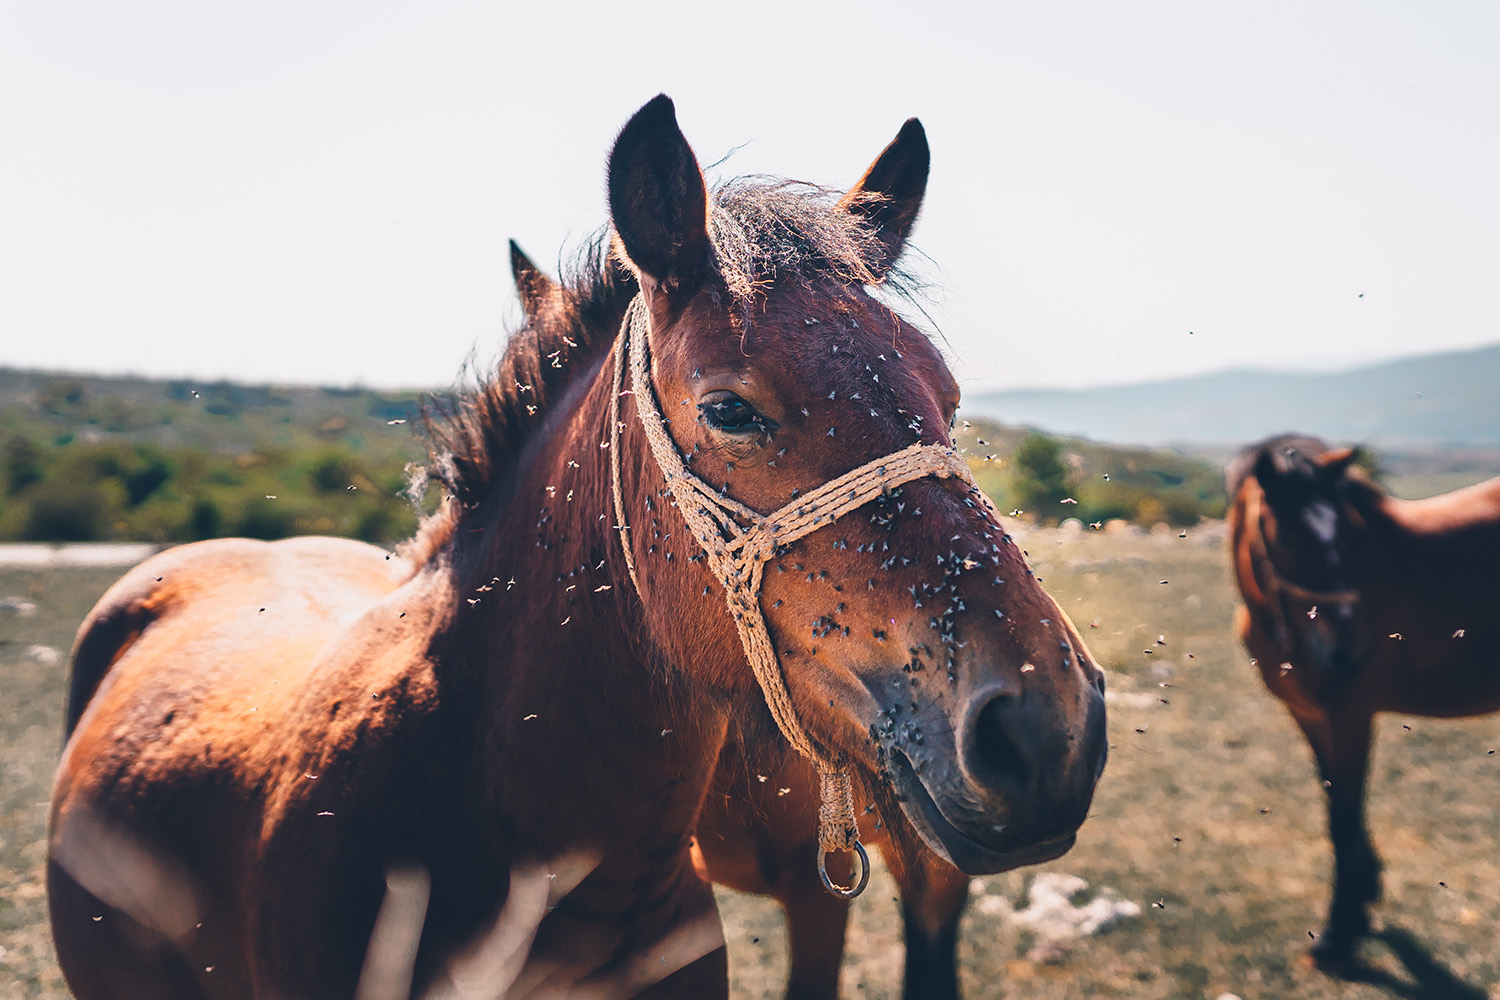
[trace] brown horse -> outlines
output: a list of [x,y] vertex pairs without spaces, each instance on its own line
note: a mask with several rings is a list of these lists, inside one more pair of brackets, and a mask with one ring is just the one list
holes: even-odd
[[1467,717],[1500,710],[1500,672],[1495,669],[1493,647],[1500,634],[1500,586],[1491,570],[1500,562],[1500,478],[1418,502],[1387,496],[1354,465],[1354,449],[1330,450],[1317,439],[1284,435],[1245,450],[1229,466],[1231,558],[1244,603],[1236,625],[1268,688],[1285,703],[1313,749],[1327,795],[1330,833],[1335,856],[1334,890],[1327,926],[1312,948],[1317,963],[1333,972],[1350,968],[1358,940],[1369,932],[1369,907],[1380,896],[1380,864],[1365,827],[1364,796],[1373,715],[1383,710],[1435,717]]
[[[787,755],[779,745],[757,744],[752,760],[744,743],[731,738],[722,753],[697,826],[696,840],[712,880],[744,892],[771,896],[781,904],[787,916],[790,957],[787,996],[796,1000],[836,997],[850,900],[824,890],[814,872],[817,853],[818,775],[806,759]],[[861,840],[880,847],[899,886],[906,951],[904,977],[906,1000],[940,1000],[959,997],[956,954],[958,925],[968,898],[969,877],[932,851],[922,849],[913,860],[894,850],[878,812],[872,807],[859,814]],[[512,241],[511,262],[516,288],[529,323],[540,323],[563,291]],[[1074,635],[1075,648],[1088,655],[1081,638]]]
[[[854,512],[770,550],[758,598],[730,583],[740,620],[726,613],[721,539],[689,532],[714,497],[770,512],[895,452],[941,455],[958,390],[933,345],[869,292],[903,282],[896,263],[925,188],[929,152],[913,121],[839,200],[803,187],[738,181],[709,193],[668,98],[658,96],[629,120],[609,157],[611,232],[510,344],[495,376],[431,423],[444,503],[398,553],[330,539],[207,542],[171,550],[126,574],[87,618],[75,650],[66,744],[52,801],[48,877],[54,936],[63,970],[78,997],[725,996],[723,932],[691,850],[691,833],[729,728],[778,740],[759,678],[821,759],[851,770],[891,816],[970,872],[1001,870],[1068,850],[1105,758],[1101,680],[981,498],[951,462],[876,492]],[[770,680],[741,627],[759,608],[773,642]],[[617,383],[624,356],[631,357],[632,389]]]

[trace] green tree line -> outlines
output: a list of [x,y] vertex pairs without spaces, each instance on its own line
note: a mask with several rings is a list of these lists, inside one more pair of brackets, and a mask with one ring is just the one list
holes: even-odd
[[403,468],[378,468],[361,452],[341,444],[306,450],[273,447],[222,455],[200,447],[168,449],[156,444],[107,441],[46,444],[17,433],[4,442],[0,462],[0,539],[30,541],[140,540],[166,543],[233,535],[270,539],[305,533],[342,535],[384,544],[409,534],[415,525],[415,513],[400,494],[405,482]]
[[139,540],[166,543],[232,535],[271,539],[305,533],[334,534],[385,544],[405,536],[415,528],[416,515],[402,495],[407,464],[423,457],[426,449],[410,427],[418,408],[416,393],[387,395],[352,389],[259,387],[226,382],[201,383],[47,375],[0,369],[0,540],[49,541]]
[[[386,544],[411,534],[417,515],[402,495],[408,463],[424,458],[426,448],[411,427],[417,411],[416,394],[376,394],[358,389],[293,388],[43,375],[0,369],[0,541],[135,540],[168,543],[235,535],[268,539],[308,533],[341,535]],[[984,488],[1000,508],[1048,523],[1075,516],[1087,523],[1120,518],[1148,526],[1160,521],[1184,526],[1225,513],[1221,472],[1213,464],[1168,451],[1122,448],[979,421],[965,422],[954,434]]]

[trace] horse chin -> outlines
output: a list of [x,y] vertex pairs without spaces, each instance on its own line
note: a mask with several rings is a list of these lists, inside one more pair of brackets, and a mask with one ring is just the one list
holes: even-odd
[[1044,863],[1066,854],[1076,842],[1076,831],[1044,842],[1008,843],[1001,829],[991,837],[972,830],[965,832],[948,819],[939,803],[928,790],[903,752],[893,747],[889,752],[890,765],[887,771],[906,819],[928,847],[963,873],[973,876],[998,873],[1029,865]]

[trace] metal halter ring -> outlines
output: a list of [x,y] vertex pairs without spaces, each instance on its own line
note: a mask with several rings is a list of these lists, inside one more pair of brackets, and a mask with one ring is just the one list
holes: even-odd
[[858,856],[857,876],[855,886],[847,888],[834,884],[827,873],[825,863],[826,851],[820,846],[817,853],[817,867],[823,886],[828,892],[846,899],[852,899],[860,895],[868,884],[870,869],[868,855],[862,843],[856,840],[850,853]]

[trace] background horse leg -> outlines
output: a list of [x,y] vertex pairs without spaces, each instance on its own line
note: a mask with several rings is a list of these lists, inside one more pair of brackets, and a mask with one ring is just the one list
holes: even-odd
[[1327,797],[1329,833],[1335,858],[1334,887],[1327,925],[1311,950],[1317,965],[1334,972],[1347,968],[1353,963],[1355,945],[1369,930],[1369,905],[1380,898],[1380,863],[1367,833],[1364,808],[1365,788],[1373,715],[1362,706],[1340,706],[1318,722],[1298,720],[1315,752]]
[[906,954],[903,1000],[959,1000],[956,950],[959,924],[969,893],[969,878],[935,855],[924,852],[918,864],[899,873]]
[[[816,841],[811,841],[795,852],[795,856],[784,868],[773,893],[786,912],[790,957],[790,964],[786,994],[787,1000],[837,1000],[840,968],[845,944],[849,903],[824,890],[816,874]],[[849,866],[844,858],[830,855],[827,862],[830,876],[837,884],[848,884]]]

